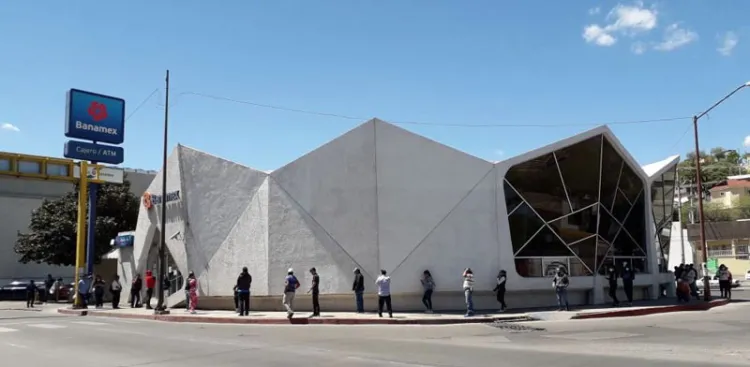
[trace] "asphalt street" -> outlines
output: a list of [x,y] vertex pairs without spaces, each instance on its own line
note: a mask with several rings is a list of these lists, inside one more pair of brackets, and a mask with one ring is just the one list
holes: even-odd
[[[96,317],[60,316],[51,308],[41,312],[0,311],[0,355],[4,361],[1,365],[101,367],[118,366],[122,367],[149,366],[176,367],[211,366],[338,366],[359,367],[372,366],[471,367],[482,366],[517,367],[553,365],[557,367],[573,366],[580,367],[595,366],[620,367],[638,365],[684,367],[750,365],[750,322],[745,315],[750,311],[750,303],[742,302],[704,312],[692,312],[614,319],[533,322],[512,324],[433,326],[339,326],[291,325],[285,326],[184,324]],[[748,298],[749,292],[739,291],[736,298]]]

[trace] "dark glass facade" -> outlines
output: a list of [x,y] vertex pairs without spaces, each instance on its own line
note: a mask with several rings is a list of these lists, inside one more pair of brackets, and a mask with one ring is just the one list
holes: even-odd
[[505,177],[504,186],[509,225],[517,272],[523,277],[538,277],[549,276],[559,267],[565,267],[573,276],[585,276],[603,272],[603,264],[615,264],[619,267],[628,262],[636,271],[646,272],[646,233],[644,188],[642,182],[633,169],[617,152],[605,136],[599,135],[578,143],[516,165],[510,168]]
[[651,193],[653,216],[653,225],[655,229],[656,239],[658,243],[658,250],[659,254],[658,261],[658,268],[660,272],[667,272],[668,270],[671,235],[671,228],[674,208],[675,188],[675,179],[677,166],[675,165],[654,180],[651,186]]

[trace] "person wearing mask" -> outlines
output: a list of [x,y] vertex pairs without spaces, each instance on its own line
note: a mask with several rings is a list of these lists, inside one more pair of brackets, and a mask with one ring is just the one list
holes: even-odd
[[51,274],[47,274],[47,278],[45,281],[44,302],[47,303],[52,294],[52,291],[55,281]]
[[423,295],[422,302],[426,308],[426,313],[433,313],[432,295],[434,291],[435,287],[435,283],[431,274],[429,270],[424,270],[421,280],[421,283],[424,291]]
[[466,268],[462,274],[463,280],[463,289],[465,297],[466,308],[466,312],[465,316],[469,317],[474,315],[473,294],[474,281],[474,277],[473,272],[471,268]]
[[115,274],[112,281],[110,285],[110,292],[112,295],[112,309],[119,309],[119,305],[121,296],[122,286],[119,280],[119,275]]
[[724,264],[720,265],[716,275],[719,281],[720,297],[723,298],[731,298],[731,285],[732,277],[731,273],[726,266]]
[[355,293],[355,297],[357,313],[364,313],[364,302],[363,295],[365,288],[364,281],[364,277],[361,273],[360,268],[354,268],[354,279],[352,287],[352,291]]
[[26,287],[26,308],[33,308],[36,296],[37,291],[37,287],[34,281],[30,280],[29,284]]
[[59,303],[60,291],[60,290],[64,284],[62,278],[58,278],[53,284],[53,285],[50,291],[50,297],[54,299],[56,303]]
[[553,280],[553,287],[555,290],[558,306],[558,311],[564,311],[562,310],[570,311],[569,304],[567,294],[567,289],[570,283],[567,275],[564,269],[558,267],[557,273]]
[[89,297],[92,284],[92,274],[87,274],[81,278],[78,283],[78,287],[79,287],[77,296],[80,300],[80,304],[82,308],[87,309],[88,307]]
[[312,293],[312,300],[313,312],[310,317],[320,317],[319,292],[319,282],[320,280],[316,268],[312,267],[309,271],[312,277],[311,286],[307,293]]
[[252,277],[249,273],[247,267],[243,267],[241,272],[237,279],[235,287],[238,298],[238,302],[239,316],[249,316],[250,296],[250,292],[252,281]]
[[95,302],[95,308],[99,309],[103,308],[104,298],[105,287],[105,283],[99,275],[96,276],[93,282],[93,290]]
[[697,298],[698,296],[698,288],[696,283],[698,276],[697,270],[695,269],[693,264],[688,264],[685,271],[685,279],[688,284],[690,288],[690,292],[691,296]]
[[130,304],[131,308],[141,307],[141,294],[143,283],[140,274],[136,274],[132,282],[131,287],[131,300]]
[[194,277],[194,272],[190,271],[187,278],[185,280],[184,290],[185,294],[185,311],[189,313],[190,307],[190,286],[189,282],[190,278]]
[[623,269],[621,277],[622,279],[624,291],[628,302],[628,306],[632,306],[633,298],[633,290],[635,277],[635,273],[628,262],[623,262]]
[[507,274],[505,270],[500,270],[496,280],[497,282],[496,287],[493,289],[496,294],[496,298],[498,303],[500,304],[501,308],[498,312],[504,312],[507,308],[505,301],[506,284],[507,280]]
[[609,290],[609,295],[613,303],[613,307],[619,307],[619,301],[617,297],[618,280],[617,273],[614,266],[609,266],[607,270],[606,278],[608,282]]
[[390,290],[390,286],[391,278],[387,274],[386,270],[381,270],[381,275],[376,279],[376,283],[378,294],[378,314],[381,318],[384,306],[385,306],[389,315],[389,319],[393,317],[392,307],[392,303]]
[[188,289],[190,299],[189,302],[189,312],[195,315],[198,302],[198,284],[197,280],[192,272],[191,272],[187,282],[188,283],[189,291]]
[[287,318],[291,320],[294,314],[293,307],[293,302],[296,294],[296,290],[300,287],[300,283],[296,277],[292,268],[289,268],[287,275],[285,279],[284,288],[284,293],[282,299],[282,303],[285,308],[287,312]]
[[151,270],[147,270],[145,278],[146,288],[146,294],[144,302],[146,309],[152,309],[151,302],[152,297],[153,297],[156,280]]

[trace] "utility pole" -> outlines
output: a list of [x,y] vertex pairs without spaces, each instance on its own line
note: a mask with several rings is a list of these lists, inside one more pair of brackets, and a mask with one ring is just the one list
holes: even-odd
[[166,73],[165,83],[166,87],[165,92],[165,104],[163,146],[162,173],[162,189],[160,234],[160,240],[158,250],[157,276],[158,282],[157,286],[158,302],[154,312],[156,314],[165,314],[169,313],[166,306],[164,296],[164,284],[166,275],[165,271],[166,253],[165,255],[166,227],[167,186],[168,132],[169,110],[169,69]]
[[680,234],[681,251],[681,264],[684,264],[686,260],[685,251],[685,245],[683,231],[682,205],[682,187],[679,174],[679,166],[676,170],[676,175],[678,199],[678,218]]

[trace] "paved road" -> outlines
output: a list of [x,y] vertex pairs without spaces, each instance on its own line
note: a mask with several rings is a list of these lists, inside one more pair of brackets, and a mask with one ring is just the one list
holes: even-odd
[[0,353],[5,365],[100,367],[117,366],[121,367],[154,366],[164,367],[225,366],[327,366],[367,367],[378,366],[405,367],[491,366],[506,367],[570,366],[583,367],[594,366],[621,367],[639,365],[695,367],[750,365],[750,321],[745,316],[750,310],[750,303],[739,303],[705,312],[685,313],[622,319],[535,322],[503,327],[482,325],[444,326],[285,326],[180,324],[105,318],[60,316],[49,310],[40,312],[0,311]]

